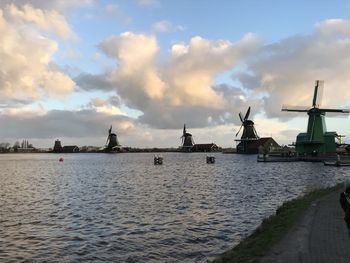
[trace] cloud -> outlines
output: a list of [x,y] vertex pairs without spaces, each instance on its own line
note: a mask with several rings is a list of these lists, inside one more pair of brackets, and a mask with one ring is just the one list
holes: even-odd
[[80,73],[74,80],[77,84],[80,89],[88,91],[97,90],[106,91],[110,91],[115,90],[115,85],[110,78],[108,73],[105,74],[95,75],[87,73]]
[[[75,80],[81,88],[88,90],[110,90],[114,88],[124,104],[129,107],[144,112],[139,120],[155,127],[166,128],[173,128],[181,126],[185,120],[195,123],[196,127],[200,127],[233,121],[226,116],[231,116],[235,106],[243,107],[245,94],[238,88],[227,85],[216,85],[214,80],[217,76],[230,70],[244,58],[248,56],[258,49],[261,43],[254,35],[248,34],[238,41],[234,43],[222,40],[212,41],[197,36],[192,38],[188,44],[181,43],[173,44],[168,57],[160,62],[159,48],[155,36],[146,34],[127,32],[117,36],[113,36],[106,39],[99,44],[100,50],[108,56],[116,60],[118,66],[114,69],[99,75],[82,75]],[[252,104],[258,105],[253,99]]]
[[[54,0],[47,1],[39,0],[31,0],[30,5],[36,8],[48,10],[56,10],[59,12],[67,12],[72,10],[73,9],[81,7],[86,7],[93,6],[96,2],[96,0],[68,0],[70,1]],[[27,5],[29,1],[27,0],[2,0],[0,3],[0,7],[3,7],[10,4],[13,4],[17,6],[22,6]]]
[[119,98],[115,96],[114,96],[107,100],[106,100],[99,98],[95,98],[87,105],[89,109],[93,109],[98,113],[104,113],[109,115],[126,116],[128,115],[120,109],[119,104],[120,106]]
[[241,81],[242,85],[254,94],[262,96],[264,101],[264,108],[268,117],[277,117],[284,118],[291,115],[280,110],[283,104],[303,106],[307,106],[311,107],[315,80],[321,79],[325,81],[323,101],[323,106],[330,107],[338,105],[346,104],[350,95],[350,81],[348,73],[348,69],[350,66],[350,34],[350,20],[333,19],[323,21],[317,24],[313,33],[308,35],[298,35],[283,39],[279,42],[266,45],[256,56],[253,60],[247,61],[245,70],[233,76]]
[[115,18],[122,22],[124,24],[130,24],[130,23],[132,20],[132,18],[127,15],[118,5],[114,4],[107,4],[103,9],[103,15],[106,16],[113,18]]
[[161,79],[159,75],[155,64],[157,55],[159,50],[155,37],[150,35],[136,34],[130,32],[126,32],[118,36],[111,37],[102,42],[99,46],[102,51],[107,55],[118,60],[120,67],[110,74],[110,78],[114,80],[118,88],[118,94],[127,100],[132,107],[144,104],[153,99],[157,100],[163,97],[165,89],[165,84]]
[[[23,101],[44,99],[48,96],[63,96],[73,91],[75,83],[63,71],[56,67],[51,67],[51,60],[58,47],[57,42],[44,36],[41,31],[44,29],[56,31],[57,34],[65,34],[71,31],[66,29],[60,32],[58,28],[59,23],[54,22],[56,18],[56,13],[52,16],[48,13],[44,13],[29,6],[19,9],[11,4],[0,10],[0,49],[0,61],[2,61],[2,68],[0,74],[0,104],[5,104],[10,103],[14,100],[21,100]],[[44,24],[49,21],[53,22],[45,28]],[[29,20],[34,23],[28,25]]]
[[0,112],[0,123],[2,123],[2,129],[0,129],[0,138],[40,138],[44,139],[48,138],[71,137],[97,137],[106,135],[110,124],[112,124],[116,132],[121,134],[125,133],[134,128],[134,120],[123,115],[110,114],[110,112],[100,111],[96,110],[101,107],[94,107],[96,108],[85,109],[73,111],[57,110],[46,111],[41,109],[32,109],[28,108],[20,109],[8,109]]
[[54,10],[45,10],[34,8],[30,5],[25,5],[19,8],[12,4],[6,6],[5,9],[4,15],[12,22],[17,24],[21,27],[27,27],[33,24],[39,28],[48,31],[52,32],[62,38],[75,37],[69,26],[64,16]]
[[161,5],[159,0],[137,0],[137,3],[141,6],[156,8],[156,7],[160,7]]
[[170,32],[183,31],[187,30],[186,26],[180,25],[173,25],[173,23],[167,20],[162,20],[152,24],[151,31],[154,33],[163,33]]
[[171,22],[164,20],[157,22],[152,25],[152,31],[159,32],[168,32],[172,30],[173,26]]

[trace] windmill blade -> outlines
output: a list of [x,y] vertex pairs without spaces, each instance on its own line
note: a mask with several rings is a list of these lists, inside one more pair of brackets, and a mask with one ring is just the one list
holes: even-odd
[[316,106],[319,107],[322,105],[323,96],[324,92],[324,82],[323,80],[319,80],[318,87],[318,92],[316,102]]
[[238,132],[237,132],[235,137],[237,137],[237,135],[238,135],[240,131],[243,126],[243,124],[242,124],[239,129]]
[[337,112],[331,111],[327,111],[326,116],[329,117],[344,118],[348,118],[349,114],[349,111],[347,110],[342,110],[344,111],[339,112],[341,111]]
[[240,119],[243,124],[244,121],[242,115],[242,113],[240,111],[239,114],[238,114]]
[[324,81],[320,80],[316,80],[315,85],[314,94],[312,104],[313,107],[319,107],[321,103],[323,95],[323,93]]
[[322,112],[326,112],[341,113],[345,113],[349,114],[350,110],[348,109],[325,109],[321,108],[323,109],[318,109]]
[[184,142],[185,136],[183,134],[180,138],[182,145]]
[[305,106],[294,106],[286,105],[282,105],[282,109],[281,109],[282,111],[295,112],[307,112],[310,108],[311,107]]
[[331,117],[346,118],[349,116],[350,112],[350,110],[348,109],[320,109],[320,111],[324,113],[327,117]]
[[249,107],[244,118],[244,121],[248,119],[250,112],[251,107],[249,105]]

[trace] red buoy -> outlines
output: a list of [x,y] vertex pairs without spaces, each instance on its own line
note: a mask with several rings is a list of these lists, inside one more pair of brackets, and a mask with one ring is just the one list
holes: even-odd
[[63,162],[64,161],[63,157],[60,157],[59,160],[59,162]]

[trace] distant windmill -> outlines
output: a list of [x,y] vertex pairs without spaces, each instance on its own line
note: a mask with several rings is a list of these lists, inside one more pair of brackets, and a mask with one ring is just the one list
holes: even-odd
[[323,81],[317,80],[315,84],[314,94],[312,102],[312,107],[304,107],[288,108],[285,106],[282,107],[282,111],[295,112],[306,112],[309,116],[307,129],[307,133],[301,133],[297,135],[296,146],[296,150],[299,154],[306,155],[319,155],[334,154],[336,151],[336,147],[335,138],[338,136],[336,132],[327,132],[325,120],[325,116],[327,112],[332,113],[336,113],[349,114],[349,109],[333,109],[319,108],[321,103],[321,95],[319,91],[323,88]]
[[183,134],[180,138],[182,141],[182,150],[186,152],[192,151],[191,150],[192,146],[193,148],[194,142],[192,138],[192,134],[186,132],[186,124],[184,124],[183,133]]
[[121,146],[120,145],[118,141],[117,136],[115,133],[112,133],[112,125],[111,125],[109,130],[108,131],[108,135],[107,137],[105,151],[107,152],[111,152],[119,150]]
[[242,123],[241,126],[236,134],[236,138],[237,137],[243,126],[243,131],[240,139],[237,139],[234,141],[239,142],[237,146],[237,153],[246,154],[257,153],[258,149],[261,144],[262,143],[258,140],[260,139],[255,129],[253,121],[248,119],[250,114],[251,109],[250,105],[244,117],[243,116],[241,112],[238,114],[240,119]]
[[236,132],[236,137],[237,137],[243,126],[243,132],[241,138],[241,140],[255,140],[259,138],[256,131],[254,127],[254,122],[248,119],[250,114],[251,107],[249,105],[249,107],[243,119],[242,114],[240,111],[239,116],[239,117],[242,123],[237,133]]

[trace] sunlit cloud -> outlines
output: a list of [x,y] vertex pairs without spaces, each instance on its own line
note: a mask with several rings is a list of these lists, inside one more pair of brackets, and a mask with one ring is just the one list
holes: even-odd
[[[58,44],[55,40],[47,38],[41,31],[45,29],[53,31],[59,35],[66,36],[71,32],[67,24],[63,23],[63,28],[59,29],[61,18],[56,21],[57,13],[43,13],[28,6],[22,9],[18,9],[12,5],[0,10],[0,35],[4,37],[0,37],[0,60],[7,62],[2,64],[2,69],[0,73],[0,102],[8,102],[14,99],[19,100],[40,100],[52,96],[63,96],[73,91],[75,84],[70,77],[57,67],[51,67],[50,64],[53,56],[58,49]],[[53,22],[45,27],[46,20]],[[29,25],[23,22],[34,21]]]
[[[230,70],[244,58],[249,56],[261,46],[261,41],[252,34],[248,34],[236,42],[222,40],[216,41],[210,41],[198,36],[192,38],[188,44],[182,43],[174,44],[171,49],[168,58],[165,62],[159,63],[159,47],[155,35],[127,32],[117,36],[113,36],[106,39],[98,46],[108,56],[118,61],[118,67],[100,75],[81,75],[76,80],[80,88],[87,90],[103,90],[105,86],[110,90],[114,89],[128,107],[142,111],[143,115],[138,119],[143,122],[161,128],[175,128],[187,119],[196,123],[197,127],[212,125],[227,121],[227,116],[231,116],[234,106],[242,105],[244,94],[239,88],[216,85],[214,80],[216,76]],[[95,83],[100,85],[90,85]]]

